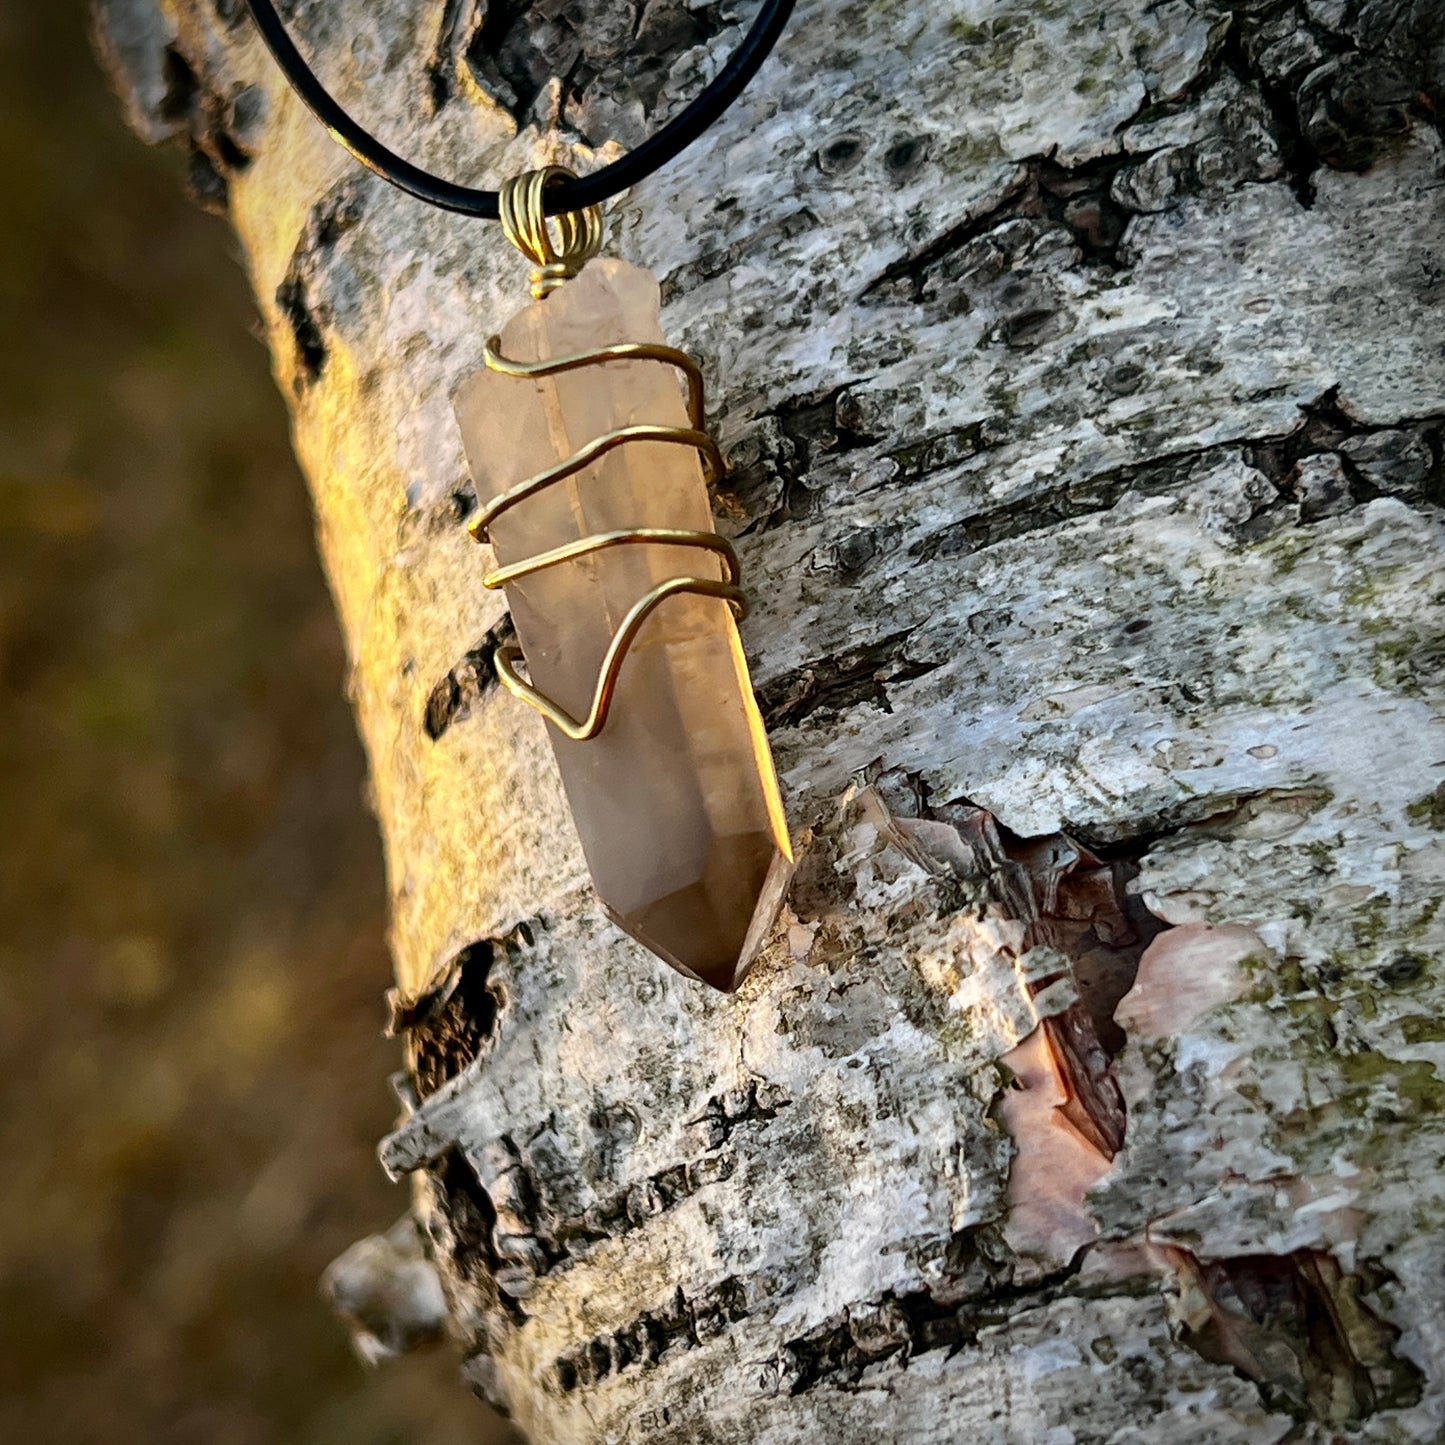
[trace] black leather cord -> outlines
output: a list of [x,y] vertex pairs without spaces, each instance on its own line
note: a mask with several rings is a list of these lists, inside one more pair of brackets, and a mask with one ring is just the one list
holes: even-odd
[[[776,43],[789,18],[796,0],[766,0],[739,48],[712,82],[669,123],[619,160],[588,176],[547,188],[544,205],[547,214],[577,211],[604,201],[634,185],[674,159],[715,123],[746,87]],[[389,182],[422,201],[443,209],[486,219],[498,219],[498,193],[494,190],[466,187],[427,172],[392,152],[351,117],[323,86],[295,46],[271,0],[245,0],[250,13],[280,69],[308,107],[353,157]]]

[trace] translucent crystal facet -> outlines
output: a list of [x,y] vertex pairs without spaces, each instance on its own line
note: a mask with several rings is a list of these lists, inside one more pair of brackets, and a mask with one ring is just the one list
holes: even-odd
[[[607,722],[597,737],[575,742],[548,722],[556,759],[595,886],[610,916],[636,939],[682,972],[727,990],[739,983],[779,908],[793,866],[772,761],[731,609],[720,599],[678,593],[660,604],[643,625],[624,661]],[[656,360],[625,360],[532,379],[479,370],[458,392],[456,408],[479,499],[484,506],[608,432],[635,424],[690,425],[678,376]],[[598,551],[507,584],[506,593],[532,685],[577,719],[587,716],[609,643],[631,607],[658,583],[678,575],[723,580],[723,561],[711,551],[652,543]],[[689,446],[637,440],[614,449],[586,468],[498,515],[488,531],[499,564],[506,567],[599,533],[638,527],[711,531],[713,526],[700,460]],[[624,342],[660,343],[658,282],[649,272],[606,258],[512,318],[501,334],[501,352],[513,361],[538,361]]]

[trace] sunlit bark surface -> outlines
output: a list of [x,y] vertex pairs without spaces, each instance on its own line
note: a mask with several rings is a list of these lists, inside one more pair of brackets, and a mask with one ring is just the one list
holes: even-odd
[[[734,467],[716,510],[739,546],[755,607],[744,628],[801,861],[783,924],[743,990],[729,998],[678,978],[605,923],[589,891],[540,721],[493,685],[489,658],[507,626],[463,522],[473,504],[450,397],[524,293],[525,268],[493,227],[427,210],[354,167],[289,96],[234,2],[103,0],[99,39],[141,133],[183,137],[200,197],[228,210],[242,243],[316,503],[321,544],[348,640],[390,873],[407,1114],[382,1151],[389,1169],[408,1173],[473,1384],[541,1442],[1437,1440],[1445,1423],[1445,1040],[1441,532],[1444,25],[1434,0],[831,3],[809,0],[759,82],[704,144],[611,209],[611,246],[662,277],[665,326],[709,371],[714,428]],[[580,167],[635,139],[711,73],[750,7],[307,3],[287,10],[333,89],[406,155],[479,183],[568,153]]]

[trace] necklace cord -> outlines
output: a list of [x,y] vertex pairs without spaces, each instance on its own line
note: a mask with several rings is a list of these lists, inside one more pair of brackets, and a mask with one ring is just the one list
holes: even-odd
[[[738,48],[708,86],[665,126],[618,160],[585,177],[563,180],[546,188],[543,204],[546,216],[586,210],[635,185],[670,162],[709,129],[742,93],[775,45],[792,12],[796,0],[766,0]],[[296,47],[272,0],[246,0],[247,8],[276,63],[298,95],[338,143],[363,165],[418,200],[445,210],[485,219],[500,219],[498,191],[467,187],[430,173],[394,153],[354,119],[325,88]]]

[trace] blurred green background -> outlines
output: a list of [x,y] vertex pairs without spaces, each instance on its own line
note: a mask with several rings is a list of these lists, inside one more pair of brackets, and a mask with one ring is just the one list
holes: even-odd
[[259,1445],[263,1442],[447,1445],[496,1437],[446,1349],[366,1372],[316,1294],[320,1270],[356,1237],[387,1228],[407,1207],[406,1191],[383,1180],[373,1149],[396,1113],[385,1079],[401,1060],[380,1032],[388,966],[379,842],[362,802],[363,759],[341,692],[345,659],[313,549],[311,518],[229,231],[183,198],[179,151],[150,152],[126,131],[88,46],[84,0],[8,0],[0,9],[0,867],[0,1038],[5,1096],[0,1135],[0,1440],[53,1445]]

